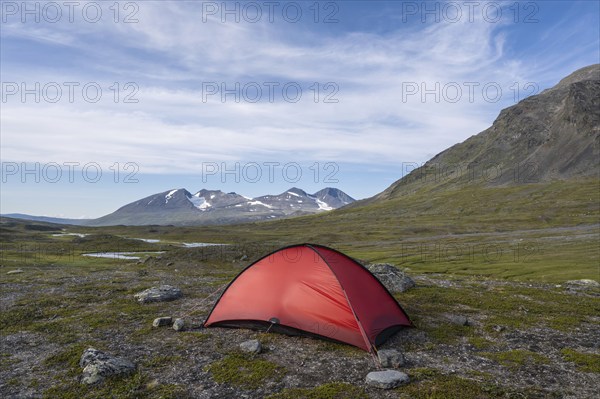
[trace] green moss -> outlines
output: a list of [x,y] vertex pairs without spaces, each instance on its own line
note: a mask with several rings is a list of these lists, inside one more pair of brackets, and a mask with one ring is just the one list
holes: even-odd
[[510,350],[512,351],[500,352],[484,352],[482,355],[512,369],[516,369],[527,364],[547,364],[550,362],[548,358],[544,356],[534,352],[526,350]]
[[442,373],[438,370],[433,368],[421,367],[423,368],[413,368],[409,370],[410,377],[414,380],[421,380],[431,378],[439,375]]
[[263,385],[267,380],[280,380],[284,374],[284,368],[272,362],[265,360],[237,353],[233,353],[228,355],[224,358],[207,366],[205,370],[210,372],[217,383],[225,383],[241,387],[247,389],[256,389]]
[[8,353],[4,353],[0,354],[0,370],[2,371],[9,370],[14,367],[14,366],[17,362],[16,359],[12,359],[12,355]]
[[79,343],[70,346],[63,350],[46,358],[44,361],[44,366],[51,368],[62,370],[66,370],[71,375],[77,375],[80,371],[79,363],[81,356],[86,349],[94,346],[87,343]]
[[468,338],[468,342],[472,345],[478,350],[489,349],[493,344],[494,343],[490,341],[485,338],[478,336],[472,336]]
[[11,307],[5,310],[0,311],[0,330],[9,333],[24,330],[28,330],[52,334],[58,332],[64,334],[65,330],[61,319],[71,316],[76,313],[81,307],[74,298],[59,296],[51,294],[40,294],[25,297],[19,300]]
[[554,316],[548,320],[548,325],[552,328],[557,330],[566,332],[571,330],[575,327],[579,325],[586,320],[586,316],[582,314],[570,313],[572,314],[558,315]]
[[21,383],[19,379],[20,378],[14,377],[7,380],[6,383],[7,386],[11,386],[15,387],[20,385]]
[[478,370],[469,370],[467,373],[469,376],[487,381],[490,381],[494,379],[494,375],[492,373],[480,371]]
[[520,390],[503,387],[492,382],[493,376],[487,373],[477,372],[472,373],[473,377],[477,378],[479,381],[466,378],[454,375],[444,375],[439,370],[431,368],[415,368],[407,370],[407,372],[411,378],[411,383],[407,385],[400,387],[395,390],[398,394],[397,398],[408,399],[472,399],[515,398],[537,397],[554,398],[555,396],[537,388],[532,388],[524,390]]
[[364,356],[364,351],[354,346],[331,341],[323,340],[319,340],[317,350],[323,352],[334,352],[348,356],[355,357],[359,357]]
[[350,384],[335,382],[322,385],[312,388],[292,388],[286,389],[278,393],[268,396],[267,399],[368,399],[367,395],[363,389]]
[[160,356],[155,356],[151,358],[144,360],[142,364],[146,367],[151,368],[159,368],[172,365],[177,362],[181,360],[181,356],[177,355],[158,355]]
[[43,392],[44,399],[95,399],[118,398],[155,399],[182,399],[190,397],[181,386],[173,384],[159,384],[155,381],[149,381],[148,376],[139,371],[129,376],[108,378],[101,383],[90,386],[78,383],[74,378],[65,378],[59,383]]
[[506,392],[502,387],[492,384],[483,384],[479,382],[455,376],[446,376],[433,369],[426,369],[426,372],[418,371],[423,369],[408,370],[409,374],[413,379],[413,383],[404,386],[397,389],[399,393],[399,398],[424,399],[471,399],[494,398],[501,398],[506,397]]
[[0,331],[7,333],[14,332],[29,328],[34,320],[40,319],[45,316],[42,311],[32,307],[19,306],[6,310],[0,311]]
[[[505,286],[483,289],[478,287],[452,288],[445,288],[433,286],[415,288],[396,297],[411,316],[426,315],[443,320],[443,313],[454,312],[483,314],[487,315],[483,327],[490,334],[495,335],[494,327],[498,325],[521,329],[533,326],[545,325],[567,331],[576,327],[600,311],[600,298],[575,296],[556,289],[515,286]],[[424,329],[435,339],[439,339],[443,342],[453,342],[457,337],[470,335],[469,327],[442,325],[432,327],[415,317],[416,326]]]
[[436,326],[427,326],[419,327],[425,330],[428,334],[436,343],[451,344],[456,342],[460,338],[469,335],[471,332],[471,328],[467,326],[463,326],[447,323],[443,323]]
[[580,371],[587,372],[600,373],[600,355],[596,354],[584,353],[578,352],[570,348],[565,348],[561,350],[561,353],[566,360],[575,363]]
[[40,385],[40,381],[37,379],[32,379],[29,384],[29,387],[35,389],[37,389]]
[[31,331],[41,332],[47,335],[49,341],[65,345],[66,344],[70,344],[78,341],[79,335],[74,332],[73,325],[73,320],[63,319],[55,321],[39,322],[33,323],[30,328]]

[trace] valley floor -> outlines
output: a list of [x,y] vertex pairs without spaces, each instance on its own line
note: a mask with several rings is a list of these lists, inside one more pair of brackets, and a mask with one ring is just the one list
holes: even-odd
[[[378,368],[369,354],[356,348],[313,339],[244,330],[197,328],[211,307],[220,289],[245,266],[271,248],[233,246],[216,248],[176,248],[140,261],[75,257],[70,262],[57,258],[51,263],[42,259],[17,262],[10,254],[3,258],[0,298],[0,323],[2,354],[0,360],[0,396],[7,398],[304,398],[593,398],[600,380],[600,289],[560,283],[522,282],[444,273],[411,271],[418,287],[396,296],[417,326],[400,332],[382,347],[402,350],[408,362],[402,370],[412,378],[409,384],[387,392],[365,386],[365,374]],[[82,386],[77,379],[82,372],[77,363],[84,349],[91,346],[129,359],[138,365],[135,375],[91,387]],[[161,283],[180,287],[185,296],[173,302],[138,304],[132,294]],[[191,327],[182,332],[152,326],[153,319],[160,316],[183,317]],[[238,353],[238,343],[255,338],[262,342],[266,352],[253,357]],[[449,320],[453,314],[468,317],[469,326],[455,325]],[[6,274],[17,267],[23,272]]]

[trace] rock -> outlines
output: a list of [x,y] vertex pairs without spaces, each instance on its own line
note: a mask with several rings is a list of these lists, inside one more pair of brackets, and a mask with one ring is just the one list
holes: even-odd
[[244,261],[248,259],[248,256],[247,255],[243,255],[240,259],[240,261]]
[[400,385],[408,383],[410,380],[407,374],[394,370],[386,370],[382,371],[377,371],[368,373],[366,377],[366,381],[367,385],[382,389],[391,389],[399,386]]
[[169,262],[165,265],[168,267],[174,265],[174,262]]
[[185,323],[183,319],[181,318],[176,318],[173,324],[173,329],[176,331],[180,331],[184,329]]
[[262,351],[262,347],[259,341],[257,340],[251,340],[243,342],[239,345],[242,351],[247,353],[258,354]]
[[469,321],[467,317],[463,315],[446,315],[446,319],[452,324],[454,324],[460,326],[467,326],[469,325]]
[[9,271],[6,273],[7,275],[23,273],[24,271],[21,269],[17,269]]
[[377,351],[379,361],[382,367],[388,367],[397,368],[402,366],[406,363],[405,358],[402,352],[392,349],[385,349]]
[[571,280],[566,282],[565,284],[569,287],[584,287],[589,288],[596,287],[600,287],[600,283],[594,280],[588,279],[582,279],[578,280]]
[[92,348],[88,348],[83,353],[80,359],[79,365],[83,370],[81,380],[82,383],[87,384],[93,384],[101,382],[108,376],[127,375],[133,373],[137,367],[132,362],[126,359],[117,357]]
[[404,272],[393,265],[385,263],[379,264],[371,264],[367,265],[368,270],[392,293],[399,293],[404,292],[416,285],[413,279],[408,276]]
[[134,295],[138,302],[143,303],[156,302],[169,301],[177,299],[181,297],[182,293],[180,289],[169,285],[162,285],[158,287],[152,287]]
[[153,327],[155,327],[170,326],[172,323],[172,317],[158,317],[160,318],[156,318],[153,322]]

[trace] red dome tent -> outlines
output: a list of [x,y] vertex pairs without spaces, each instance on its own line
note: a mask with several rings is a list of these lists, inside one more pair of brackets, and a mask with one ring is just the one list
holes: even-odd
[[214,306],[204,323],[204,327],[232,327],[263,328],[294,335],[306,335],[329,339],[353,345],[368,351],[379,345],[404,326],[412,325],[407,315],[392,296],[373,274],[353,259],[333,249],[313,244],[303,244],[286,247],[267,255],[244,269],[228,286]]

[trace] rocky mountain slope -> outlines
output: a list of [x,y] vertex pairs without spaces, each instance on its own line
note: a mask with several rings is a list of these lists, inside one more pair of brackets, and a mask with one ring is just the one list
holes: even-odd
[[111,214],[89,221],[85,225],[96,226],[123,225],[182,225],[225,224],[275,219],[285,217],[311,214],[335,209],[351,203],[355,200],[340,190],[333,188],[326,188],[313,194],[309,194],[298,188],[292,188],[278,195],[267,195],[254,198],[250,198],[236,193],[225,193],[219,190],[209,190],[203,189],[193,194],[182,188],[155,194],[126,205]]
[[555,181],[581,177],[597,177],[600,171],[600,63],[580,69],[562,80],[556,86],[521,101],[517,104],[503,110],[490,128],[440,153],[420,167],[396,182],[383,192],[360,204],[401,196],[423,187],[439,189],[474,183],[486,186],[503,186]]

